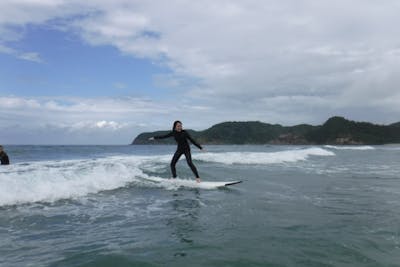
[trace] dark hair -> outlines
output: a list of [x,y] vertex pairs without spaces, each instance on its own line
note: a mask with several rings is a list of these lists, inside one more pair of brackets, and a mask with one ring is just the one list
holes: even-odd
[[172,132],[173,131],[175,131],[175,128],[178,123],[181,123],[182,125],[182,122],[178,120],[176,120],[173,124]]

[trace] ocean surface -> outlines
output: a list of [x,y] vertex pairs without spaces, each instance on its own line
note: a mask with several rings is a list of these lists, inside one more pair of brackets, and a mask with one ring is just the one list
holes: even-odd
[[192,148],[193,159],[203,181],[220,181],[243,180],[241,184],[226,188],[198,188],[182,180],[194,178],[183,157],[177,165],[179,179],[175,181],[163,180],[170,177],[169,163],[176,146],[140,146],[4,146],[13,165],[0,167],[0,266],[86,266],[293,266],[400,266],[400,145],[376,146],[205,146],[206,152]]

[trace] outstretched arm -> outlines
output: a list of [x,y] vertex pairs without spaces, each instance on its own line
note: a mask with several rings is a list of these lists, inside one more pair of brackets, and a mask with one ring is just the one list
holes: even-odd
[[188,132],[186,132],[187,136],[187,137],[191,142],[193,144],[199,148],[201,150],[203,149],[201,145],[196,142],[190,135]]
[[160,139],[162,139],[167,138],[173,136],[173,132],[172,131],[168,133],[167,134],[158,136],[150,137],[149,140]]

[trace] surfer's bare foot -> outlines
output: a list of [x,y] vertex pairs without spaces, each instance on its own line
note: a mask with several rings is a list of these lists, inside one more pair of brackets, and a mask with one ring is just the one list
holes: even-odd
[[201,182],[200,178],[196,178],[196,182],[199,183]]

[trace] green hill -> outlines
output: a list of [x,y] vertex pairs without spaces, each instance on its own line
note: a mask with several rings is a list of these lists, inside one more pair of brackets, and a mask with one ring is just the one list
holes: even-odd
[[348,120],[342,117],[332,117],[325,122],[322,126],[307,133],[305,137],[309,140],[319,144],[375,144],[396,143],[400,141],[400,127],[393,126],[377,125],[366,122],[357,122]]
[[279,136],[283,131],[283,127],[279,125],[273,125],[256,121],[251,122],[226,122],[215,125],[208,129],[202,132],[199,136],[199,141],[204,143],[227,144],[260,144],[267,143],[273,139]]
[[[366,122],[357,122],[346,119],[342,117],[332,117],[326,121],[323,125],[315,126],[304,124],[293,126],[284,126],[277,124],[270,124],[257,121],[239,122],[225,122],[217,124],[203,131],[198,131],[188,130],[191,135],[202,144],[355,144],[373,144],[400,143],[400,122],[389,125],[377,125]],[[158,131],[139,134],[133,141],[132,144],[174,144],[175,142],[173,138],[154,141],[148,141],[149,137],[168,133],[168,131]]]

